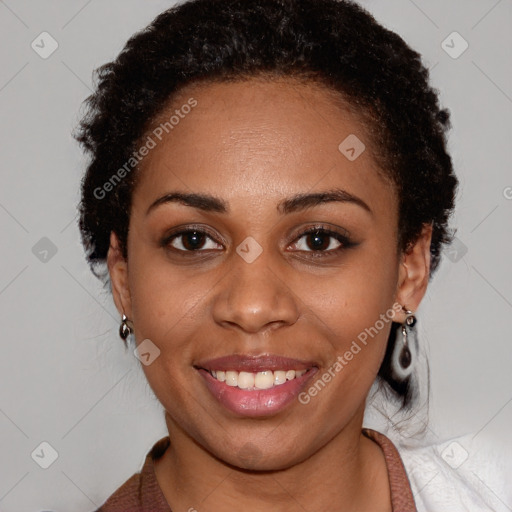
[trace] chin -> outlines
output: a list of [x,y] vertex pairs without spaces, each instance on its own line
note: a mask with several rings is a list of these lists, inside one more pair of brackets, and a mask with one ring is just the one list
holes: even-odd
[[231,467],[241,470],[259,472],[267,472],[284,470],[294,466],[308,457],[305,454],[302,458],[297,454],[296,449],[290,448],[277,453],[271,449],[271,453],[267,453],[255,444],[249,441],[233,452],[226,454],[227,453],[216,455],[222,460]]

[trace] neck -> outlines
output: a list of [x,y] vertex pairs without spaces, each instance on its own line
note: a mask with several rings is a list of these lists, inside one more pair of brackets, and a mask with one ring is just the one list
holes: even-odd
[[303,512],[307,510],[328,510],[332,512],[350,511],[354,512],[371,510],[375,512],[391,512],[389,484],[384,456],[379,446],[361,434],[362,412],[332,440],[305,460],[288,468],[274,471],[251,471],[234,467],[218,459],[193,440],[190,436],[176,425],[167,414],[166,418],[171,443],[165,454],[157,462],[155,466],[158,481],[167,500],[173,510],[209,512],[225,512],[235,510],[250,510],[254,512]]

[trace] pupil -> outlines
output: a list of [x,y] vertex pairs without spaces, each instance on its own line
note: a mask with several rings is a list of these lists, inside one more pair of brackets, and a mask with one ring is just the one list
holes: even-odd
[[309,245],[311,249],[318,250],[327,248],[329,244],[328,242],[328,238],[321,234],[317,233],[314,233],[309,235],[309,239],[312,243]]
[[186,249],[191,250],[197,249],[201,247],[204,242],[204,238],[202,234],[195,231],[192,232],[188,233],[184,236],[183,244]]

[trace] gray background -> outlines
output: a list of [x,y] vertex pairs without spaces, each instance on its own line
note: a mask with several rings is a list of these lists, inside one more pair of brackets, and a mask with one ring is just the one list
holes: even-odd
[[[49,510],[93,510],[139,468],[147,451],[166,431],[161,408],[145,381],[138,359],[126,352],[117,334],[118,315],[107,292],[90,273],[83,256],[75,220],[79,184],[85,161],[70,133],[78,121],[80,104],[92,90],[91,71],[116,56],[128,38],[173,2],[158,0],[10,0],[0,1],[0,29],[2,65],[0,71],[0,139],[2,143],[0,205],[1,246],[0,301],[2,340],[0,403],[0,510],[7,512]],[[456,244],[447,252],[418,313],[421,338],[429,353],[432,385],[429,432],[441,441],[470,432],[493,439],[509,433],[512,417],[512,352],[510,345],[512,294],[512,230],[511,115],[512,107],[511,36],[512,0],[413,0],[361,0],[380,22],[397,32],[423,56],[443,102],[453,112],[450,148],[461,183],[453,225],[458,228]],[[444,51],[441,43],[455,30],[469,43],[469,48],[455,60]],[[46,30],[60,45],[51,56],[43,60],[30,45]],[[44,470],[30,456],[45,440],[58,452],[58,459]],[[447,39],[454,52],[461,48],[460,41]]]

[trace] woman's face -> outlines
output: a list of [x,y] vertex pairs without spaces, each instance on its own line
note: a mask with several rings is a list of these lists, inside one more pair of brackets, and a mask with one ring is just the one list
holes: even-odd
[[[133,322],[136,341],[142,344],[144,371],[155,394],[166,409],[169,429],[186,435],[215,456],[235,466],[274,469],[287,467],[306,459],[350,426],[360,429],[365,399],[382,362],[396,302],[415,309],[423,292],[410,280],[412,263],[407,267],[397,249],[398,202],[393,187],[378,174],[369,139],[359,121],[321,86],[291,81],[265,82],[254,79],[246,82],[206,84],[185,89],[158,122],[177,116],[167,128],[148,132],[156,144],[142,162],[140,179],[134,192],[128,236],[128,264],[118,256],[115,236],[108,260],[117,305]],[[425,264],[429,246],[419,252]],[[394,320],[403,321],[402,312]]]

